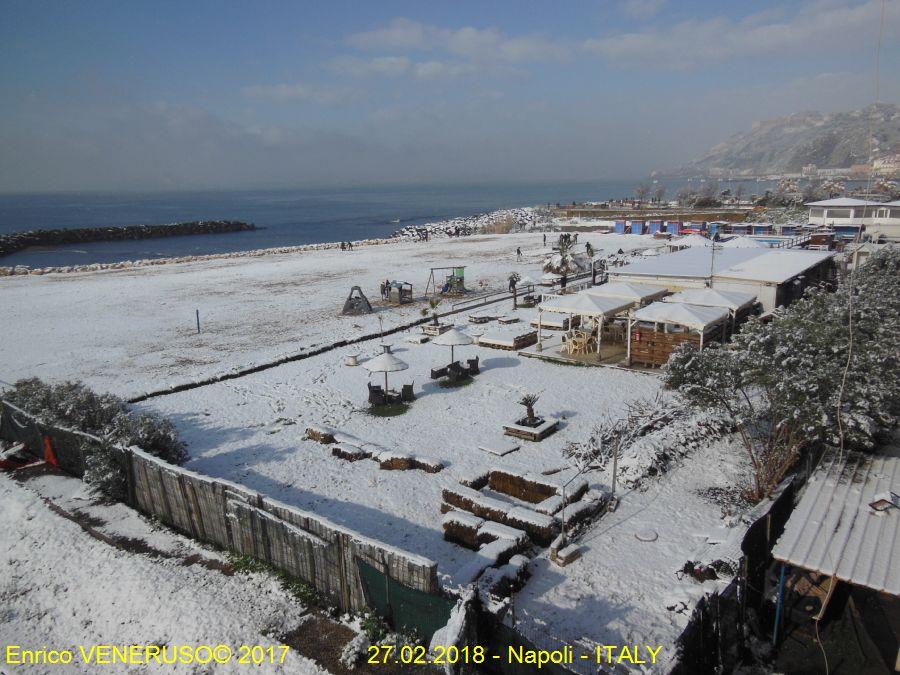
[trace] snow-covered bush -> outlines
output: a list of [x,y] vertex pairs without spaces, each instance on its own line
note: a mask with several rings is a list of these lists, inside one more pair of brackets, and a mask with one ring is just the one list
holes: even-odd
[[843,447],[866,449],[873,447],[879,430],[894,426],[900,407],[900,358],[895,341],[900,325],[900,299],[895,288],[900,272],[900,251],[888,248],[872,256],[867,263],[831,293],[822,288],[813,289],[767,324],[752,318],[726,347],[715,345],[700,352],[686,344],[675,351],[666,366],[665,379],[667,387],[679,390],[695,408],[725,412],[734,422],[754,468],[753,486],[750,498],[757,501],[767,496],[793,465],[805,445],[819,441]]
[[126,490],[122,454],[116,446],[136,446],[171,463],[182,464],[187,458],[184,443],[178,438],[176,429],[170,421],[150,413],[131,414],[127,402],[111,394],[97,394],[81,383],[71,382],[48,384],[36,378],[17,381],[14,387],[4,393],[4,398],[47,423],[93,435],[101,439],[101,443],[85,441],[82,448],[85,464],[85,481],[110,498],[121,499]]

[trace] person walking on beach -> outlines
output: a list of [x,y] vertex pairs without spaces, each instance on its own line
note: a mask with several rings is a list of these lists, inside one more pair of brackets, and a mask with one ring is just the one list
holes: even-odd
[[340,242],[340,247],[342,251],[345,251],[346,249],[345,242],[343,241]]
[[544,233],[543,236],[543,247],[546,247],[546,244],[547,240],[546,233]]
[[386,296],[385,284],[383,280],[380,285],[380,292],[382,300],[385,300]]
[[523,258],[522,252],[520,247],[517,247],[516,251],[517,261],[517,262],[521,262]]

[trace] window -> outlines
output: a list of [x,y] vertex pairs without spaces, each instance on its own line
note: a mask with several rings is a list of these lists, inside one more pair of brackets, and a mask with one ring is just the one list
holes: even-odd
[[826,215],[827,218],[840,219],[847,219],[852,218],[853,214],[853,209],[828,209]]
[[824,216],[824,208],[820,207],[814,207],[810,209],[810,218],[820,218]]

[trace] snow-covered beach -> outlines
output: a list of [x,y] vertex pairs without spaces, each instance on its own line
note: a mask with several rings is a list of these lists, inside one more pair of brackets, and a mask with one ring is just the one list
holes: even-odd
[[[417,397],[406,414],[389,418],[371,416],[366,407],[367,371],[344,363],[351,352],[362,361],[382,351],[379,338],[268,369],[258,373],[149,399],[137,407],[172,418],[188,446],[190,470],[240,483],[292,506],[306,509],[377,540],[435,560],[442,584],[454,589],[475,554],[443,539],[441,492],[484,472],[499,469],[521,474],[551,473],[560,483],[575,474],[563,452],[568,443],[584,441],[599,417],[621,417],[630,401],[656,395],[661,385],[654,375],[607,368],[575,368],[476,346],[459,348],[458,358],[480,358],[481,372],[469,386],[445,390],[429,379],[429,370],[448,361],[448,348],[405,340],[419,330],[410,328],[384,338],[410,369],[392,375],[392,386],[413,382]],[[541,232],[408,239],[384,245],[260,253],[115,269],[7,277],[0,282],[9,319],[0,353],[3,381],[36,375],[50,380],[80,379],[96,389],[131,397],[308,352],[334,342],[416,322],[428,306],[421,298],[431,267],[466,266],[466,285],[475,292],[505,290],[510,272],[537,279],[548,250]],[[604,517],[585,539],[583,557],[563,570],[550,563],[545,550],[532,564],[534,575],[518,598],[523,630],[544,632],[575,644],[644,640],[673,645],[691,613],[672,599],[691,601],[703,594],[693,580],[680,581],[675,572],[722,522],[720,507],[698,496],[698,490],[732,477],[741,463],[727,442],[685,459],[686,465],[633,492],[624,492],[619,513]],[[360,443],[442,464],[441,472],[383,471],[375,460],[346,462],[304,435],[307,427],[327,427]],[[478,448],[500,443],[502,427],[522,414],[517,401],[526,391],[540,394],[539,412],[560,420],[560,432],[540,444],[522,443],[519,450],[500,457]],[[581,233],[579,244],[589,243],[600,254],[659,247],[662,243],[647,236]],[[385,279],[412,282],[416,303],[398,306],[381,302],[378,288]],[[360,285],[376,309],[371,315],[339,315],[352,285]],[[623,476],[640,476],[659,463],[654,446],[623,461]],[[535,310],[514,310],[507,299],[491,311],[520,319],[511,331],[535,319]],[[601,576],[609,593],[588,612],[582,612],[585,595]],[[444,318],[474,336],[497,325],[469,325],[467,310]],[[659,537],[654,543],[638,542],[633,534],[650,522]],[[588,478],[591,489],[608,490],[609,476],[595,473]],[[681,509],[684,516],[663,529],[659,518]],[[444,298],[437,311],[450,312],[456,299]],[[647,561],[638,569],[628,561],[637,554]],[[196,309],[200,310],[201,333],[196,330]]]

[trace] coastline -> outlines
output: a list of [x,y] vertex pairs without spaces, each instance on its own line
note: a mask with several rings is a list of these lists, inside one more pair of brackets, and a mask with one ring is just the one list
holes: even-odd
[[[501,228],[510,231],[512,227],[534,226],[538,223],[534,207],[523,207],[512,209],[503,209],[487,213],[455,218],[416,226],[403,227],[390,237],[370,238],[351,241],[353,247],[382,245],[422,239],[427,232],[427,237],[469,236],[484,233],[493,228]],[[291,246],[271,247],[230,252],[141,259],[116,262],[36,267],[24,265],[0,266],[0,277],[117,270],[157,265],[162,265],[285,254],[292,254],[340,248],[342,242],[324,242]]]

